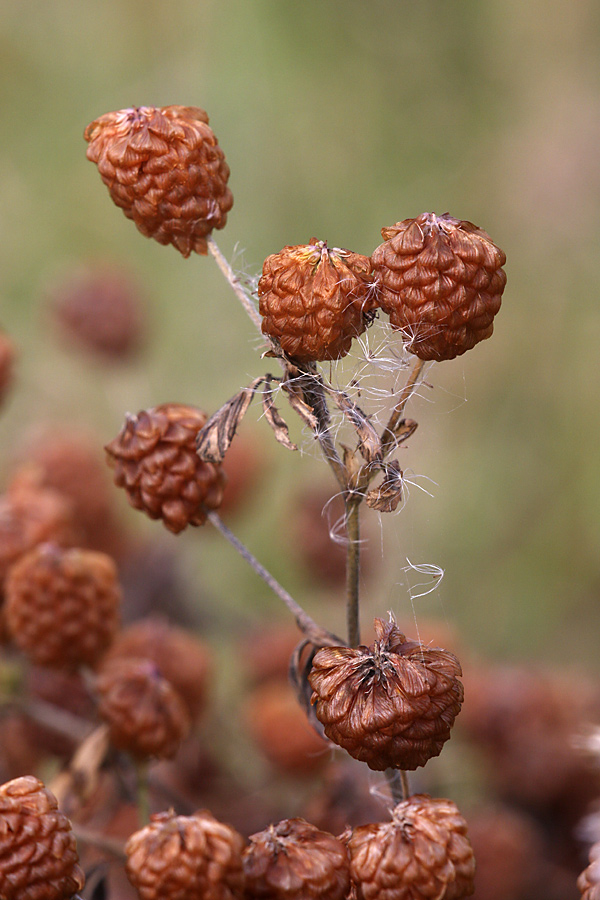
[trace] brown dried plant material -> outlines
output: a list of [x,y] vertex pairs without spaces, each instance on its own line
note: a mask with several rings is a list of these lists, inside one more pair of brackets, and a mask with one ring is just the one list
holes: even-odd
[[75,668],[81,665],[94,666],[110,644],[119,626],[121,595],[114,561],[105,554],[75,548],[64,549],[53,543],[45,543],[37,546],[12,566],[7,577],[5,614],[8,627],[14,641],[27,656],[38,664],[62,668]]
[[0,897],[4,900],[67,900],[83,887],[85,879],[79,866],[75,838],[69,821],[58,809],[56,798],[37,778],[27,776],[12,780],[0,786]]
[[183,700],[169,681],[165,679],[152,661],[141,658],[109,660],[101,669],[96,684],[100,700],[98,711],[109,727],[111,741],[119,749],[126,751],[136,758],[142,759],[150,757],[167,759],[173,757],[189,732],[190,718]]
[[196,436],[207,420],[202,410],[187,405],[169,403],[128,416],[119,435],[105,447],[108,464],[113,468],[115,483],[126,490],[130,504],[135,508],[144,511],[151,519],[162,519],[166,528],[177,534],[189,525],[198,526],[206,522],[206,510],[218,509],[222,498],[226,477],[220,464],[201,461],[196,452]]
[[152,661],[163,676],[170,682],[182,699],[192,720],[198,718],[205,705],[211,666],[211,655],[208,646],[190,632],[170,624],[164,619],[154,616],[134,623],[121,631],[104,658],[105,662],[117,659],[143,658]]
[[577,886],[581,894],[582,900],[600,900],[600,842],[593,844],[589,852],[589,864],[577,879]]
[[302,362],[339,359],[347,354],[353,339],[364,332],[369,320],[369,314],[374,307],[372,266],[368,258],[346,250],[328,248],[326,242],[313,239],[308,245],[288,246],[265,260],[258,286],[260,312],[263,317],[262,332],[278,341],[287,356]]
[[145,329],[145,314],[140,290],[129,273],[111,264],[96,263],[72,272],[64,281],[53,288],[50,293],[50,306],[54,319],[68,341],[106,361],[130,360],[142,347]]
[[464,688],[458,678],[462,674],[458,659],[449,651],[428,647],[416,641],[408,641],[394,623],[375,618],[374,626],[376,639],[371,647],[323,647],[315,656],[309,678],[313,693],[311,700],[327,737],[376,771],[391,768],[413,770],[440,753],[462,704]]
[[160,108],[144,106],[105,114],[87,126],[83,135],[88,142],[87,157],[96,164],[114,202],[145,236],[152,237],[162,244],[173,244],[186,258],[193,252],[207,254],[207,238],[213,230],[223,228],[233,203],[233,197],[227,185],[230,172],[204,110],[197,107],[169,106]]
[[318,829],[301,818],[294,818],[284,820],[260,833],[251,836],[249,845],[244,852],[244,867],[248,896],[265,900],[343,900],[347,895],[350,885],[348,853],[343,843],[332,835]]
[[16,350],[13,342],[5,332],[0,331],[0,403],[3,401],[11,386],[13,381],[14,367],[16,356]]
[[130,837],[125,848],[128,859],[126,866],[127,876],[142,900],[237,900],[244,896],[244,880],[242,862],[243,839],[233,828],[218,821],[207,811],[200,811],[191,816],[177,816],[171,811],[152,815],[150,824]]
[[467,825],[455,804],[448,799],[434,799],[424,794],[417,794],[398,804],[393,810],[391,822],[360,826],[354,829],[348,841],[352,879],[356,883],[358,900],[424,900],[431,897],[437,900],[460,900],[473,894],[474,886],[475,862],[473,852],[467,836]]
[[392,326],[401,330],[408,350],[422,360],[446,360],[462,354],[492,334],[494,317],[500,308],[506,277],[502,267],[506,260],[505,254],[493,242],[486,232],[469,222],[444,214],[425,213],[414,219],[407,219],[381,230],[385,241],[373,252],[372,261],[379,282],[381,307],[389,315]]

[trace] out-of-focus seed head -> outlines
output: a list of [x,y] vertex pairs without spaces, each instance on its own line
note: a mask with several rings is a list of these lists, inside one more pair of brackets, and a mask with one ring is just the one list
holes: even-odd
[[502,268],[506,260],[505,254],[492,241],[487,233],[470,222],[457,219],[447,214],[425,213],[414,219],[406,219],[381,231],[385,241],[376,249],[371,257],[380,288],[380,306],[389,316],[392,326],[401,331],[408,350],[422,360],[446,360],[462,354],[492,334],[494,318],[500,307],[507,276]]
[[417,794],[398,804],[393,811],[392,822],[359,826],[353,830],[348,842],[352,880],[356,883],[358,900],[423,900],[430,897],[439,900],[460,900],[471,895],[474,889],[475,860],[467,834],[467,825],[455,804],[447,799],[433,799],[427,795]]
[[248,897],[266,900],[343,900],[347,895],[350,885],[348,853],[343,843],[332,835],[318,829],[301,818],[285,819],[260,833],[251,836],[249,845],[244,852],[244,867]]
[[586,868],[580,875],[577,881],[577,886],[581,894],[582,900],[600,900],[600,841],[592,846],[589,852],[589,864]]
[[288,246],[265,260],[258,286],[260,312],[263,317],[262,332],[277,340],[288,357],[301,361],[335,360],[347,355],[353,339],[364,332],[369,320],[369,313],[374,307],[372,267],[370,259],[350,251],[327,247],[326,242],[313,239],[308,245]]
[[197,107],[169,106],[160,108],[143,106],[107,113],[88,125],[84,133],[88,146],[87,157],[96,164],[114,202],[145,236],[152,237],[162,244],[173,244],[186,258],[193,252],[207,254],[207,238],[213,230],[223,228],[234,199],[227,185],[230,172],[204,110]]
[[168,530],[178,533],[188,525],[201,526],[206,520],[206,510],[213,510],[219,507],[223,494],[225,475],[220,464],[201,461],[196,452],[196,435],[207,419],[202,410],[186,405],[169,403],[128,416],[120,434],[105,447],[108,464],[114,469],[114,482],[125,489],[130,503],[134,508],[142,510],[152,519],[161,519]]
[[394,623],[375,619],[376,642],[370,647],[324,647],[315,656],[308,680],[313,690],[312,704],[328,738],[374,770],[384,770],[388,768],[415,769],[440,753],[462,704],[463,688],[458,676],[462,674],[458,659],[450,652],[407,640]]
[[13,342],[5,332],[0,331],[0,403],[3,401],[11,386],[13,381],[14,367],[16,356],[16,350]]
[[164,678],[154,663],[147,659],[110,659],[100,670],[96,685],[100,700],[98,710],[99,714],[108,724],[112,743],[118,748],[126,751],[136,758],[142,759],[151,757],[167,759],[173,757],[189,732],[190,718],[184,702],[171,683]]
[[75,839],[70,822],[58,809],[56,798],[36,777],[27,776],[12,780],[0,786],[0,897],[4,900],[68,900],[83,887],[85,879],[79,866]]
[[106,662],[115,659],[143,658],[152,661],[161,673],[171,684],[183,700],[192,719],[196,719],[204,708],[211,666],[210,651],[204,643],[187,631],[169,624],[166,620],[156,617],[152,617],[133,623],[121,631],[104,658]]
[[150,824],[131,836],[126,845],[127,862],[126,867],[127,876],[142,900],[236,900],[240,900],[244,894],[244,880],[242,862],[243,839],[233,828],[218,821],[207,811],[200,811],[191,816],[176,816],[172,811],[152,815]]
[[50,311],[68,342],[110,363],[132,359],[140,349],[144,339],[145,319],[141,293],[128,272],[109,264],[94,264],[73,272],[50,291]]
[[94,666],[110,644],[119,626],[121,594],[114,561],[105,554],[79,549],[64,549],[55,544],[45,543],[37,546],[12,566],[7,577],[5,614],[8,628],[14,641],[27,656],[38,664],[62,668],[74,668],[80,665]]

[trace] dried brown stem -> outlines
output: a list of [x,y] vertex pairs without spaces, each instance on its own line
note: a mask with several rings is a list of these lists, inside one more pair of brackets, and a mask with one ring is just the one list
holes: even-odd
[[299,385],[317,420],[317,426],[314,433],[320,445],[323,454],[332,469],[341,490],[345,492],[348,488],[348,475],[345,467],[338,453],[331,435],[330,426],[331,422],[322,381],[318,373],[308,373],[300,377]]
[[359,593],[360,557],[360,529],[359,514],[361,497],[355,494],[347,495],[345,503],[345,519],[347,544],[346,561],[346,609],[348,642],[350,647],[357,647],[360,643],[360,616]]
[[411,794],[410,788],[406,771],[397,769],[388,769],[385,774],[389,785],[393,801],[395,805],[408,799]]
[[407,403],[412,395],[421,376],[425,365],[425,361],[418,358],[402,390],[385,428],[382,434],[382,439],[384,455],[388,455],[393,450],[396,443],[396,429],[403,415]]
[[317,624],[254,556],[223,522],[216,512],[206,510],[208,520],[237,551],[242,557],[285,604],[295,618],[299,628],[304,633],[312,633],[320,630]]
[[120,861],[125,862],[127,858],[123,844],[117,840],[98,833],[79,824],[73,822],[72,826],[76,839],[80,843],[85,844],[106,852]]
[[206,239],[208,248],[222,273],[231,286],[246,312],[260,333],[262,333],[262,319],[255,305],[250,298],[227,260],[221,252],[218,246],[210,234]]

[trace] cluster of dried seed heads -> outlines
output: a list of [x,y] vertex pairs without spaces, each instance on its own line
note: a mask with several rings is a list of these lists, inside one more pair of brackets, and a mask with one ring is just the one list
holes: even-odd
[[424,765],[431,758],[438,755],[448,738],[455,718],[460,710],[464,692],[459,677],[462,673],[458,659],[450,652],[407,640],[394,623],[375,619],[376,640],[371,647],[323,647],[315,656],[308,680],[313,690],[312,704],[328,738],[374,770],[393,768],[411,770]]

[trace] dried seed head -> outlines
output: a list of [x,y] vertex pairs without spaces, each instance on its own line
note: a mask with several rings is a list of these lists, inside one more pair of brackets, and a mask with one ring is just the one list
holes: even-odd
[[58,809],[56,798],[36,777],[28,776],[15,779],[0,786],[0,897],[4,900],[67,900],[83,887],[85,879],[79,866],[75,838],[69,821]]
[[143,343],[145,321],[141,294],[129,273],[113,266],[97,264],[74,272],[61,283],[52,289],[50,296],[51,311],[66,339],[99,358],[111,362],[132,359]]
[[250,844],[244,852],[244,868],[248,896],[265,900],[343,900],[347,895],[350,884],[348,854],[343,843],[327,832],[321,831],[301,818],[284,820],[260,833],[250,836]]
[[287,355],[300,361],[335,360],[347,354],[354,338],[364,332],[374,305],[371,262],[368,258],[346,250],[328,248],[326,242],[313,239],[308,245],[288,246],[265,260],[258,286],[260,312],[263,317],[262,332],[278,341]]
[[112,640],[118,628],[121,593],[113,560],[105,554],[79,549],[62,549],[57,544],[45,543],[37,546],[12,566],[7,577],[5,614],[8,627],[15,643],[37,664],[62,668],[74,668],[80,665],[94,666]]
[[196,452],[196,435],[206,421],[206,416],[201,410],[186,405],[169,403],[128,416],[120,434],[105,447],[108,463],[114,470],[115,483],[126,490],[129,501],[134,508],[142,510],[152,519],[162,519],[166,528],[177,534],[188,525],[202,525],[206,520],[206,510],[213,510],[219,507],[223,494],[225,476],[220,464],[201,461]]
[[152,617],[134,623],[121,631],[105,657],[105,661],[116,659],[141,658],[152,661],[161,673],[171,684],[183,700],[192,719],[198,718],[205,704],[211,664],[209,648],[200,640],[187,631],[169,624],[166,620],[156,617]]
[[491,336],[493,329],[493,319],[500,307],[506,276],[502,268],[506,260],[505,254],[494,244],[486,232],[469,222],[444,214],[425,213],[414,219],[407,219],[381,231],[385,241],[373,252],[372,261],[379,282],[381,307],[389,315],[392,326],[401,330],[408,350],[422,360],[446,360],[463,354],[477,343]]
[[153,662],[142,658],[109,660],[100,671],[96,685],[100,699],[98,710],[100,715],[108,723],[112,744],[139,759],[150,757],[172,758],[189,732],[190,720],[185,704],[175,689],[161,674]]
[[460,900],[471,895],[474,889],[475,860],[467,835],[467,824],[454,803],[445,799],[433,799],[427,795],[417,794],[398,804],[393,811],[392,821],[388,823],[365,825],[354,829],[348,841],[352,879],[356,882],[359,900],[422,900],[429,897],[438,900]]
[[440,753],[462,704],[463,688],[458,678],[462,673],[458,659],[448,651],[430,648],[418,642],[408,641],[393,622],[387,624],[376,618],[374,625],[377,639],[371,647],[324,647],[315,656],[308,681],[313,689],[312,702],[327,737],[373,769],[384,770],[388,768],[415,769]]
[[126,866],[127,876],[142,900],[235,900],[242,897],[244,883],[242,861],[243,839],[233,828],[219,822],[207,811],[200,811],[191,816],[176,816],[172,811],[152,815],[150,824],[130,837],[125,848],[128,859]]
[[581,894],[581,900],[600,900],[600,842],[593,844],[589,852],[589,864],[585,870],[581,873],[577,881],[577,886]]
[[205,112],[198,107],[170,106],[159,108],[142,106],[109,113],[90,123],[85,130],[84,137],[88,142],[87,157],[96,164],[113,200],[136,225],[145,236],[152,237],[162,244],[173,244],[186,258],[193,252],[207,254],[206,238],[215,229],[223,228],[234,198],[227,186],[229,170]]

